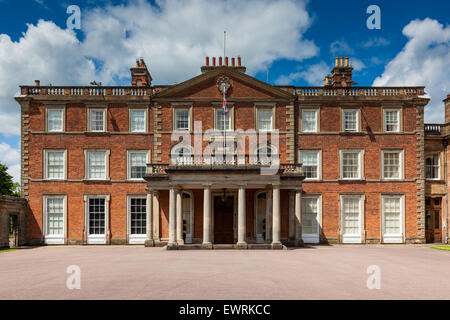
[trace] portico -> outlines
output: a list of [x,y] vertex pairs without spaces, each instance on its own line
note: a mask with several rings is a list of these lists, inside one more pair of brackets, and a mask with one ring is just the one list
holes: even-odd
[[[276,249],[283,249],[283,244],[281,240],[282,219],[281,191],[295,194],[295,201],[290,202],[289,212],[293,213],[293,219],[289,218],[289,223],[294,223],[296,227],[288,229],[296,232],[289,232],[289,241],[301,246],[301,210],[300,206],[302,173],[300,165],[281,165],[276,174],[266,175],[261,174],[261,167],[256,165],[158,165],[150,164],[146,178],[148,182],[148,199],[155,199],[154,194],[163,190],[168,190],[168,229],[167,249],[175,249],[192,244],[200,248],[209,249],[225,244],[236,249],[245,249],[259,246]],[[195,199],[195,203],[202,203],[202,206],[196,206],[194,210],[189,211],[189,201],[183,202],[183,193],[192,195],[195,190],[197,195],[202,195],[202,200]],[[152,225],[156,213],[150,211],[159,209],[148,200],[149,204],[147,214],[148,231],[157,229]],[[197,239],[192,235],[193,225],[187,220],[197,220],[202,227],[201,238]],[[159,234],[149,231],[146,245],[153,246],[158,239]],[[265,201],[263,206],[254,204],[256,197],[263,193]],[[186,241],[188,233],[194,240]],[[249,212],[252,206],[255,212]]]

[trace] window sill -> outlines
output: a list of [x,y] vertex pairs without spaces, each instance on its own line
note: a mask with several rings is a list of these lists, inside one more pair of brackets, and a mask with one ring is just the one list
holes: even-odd
[[360,178],[348,179],[344,178],[340,178],[339,177],[338,182],[366,182],[366,179],[364,178]]

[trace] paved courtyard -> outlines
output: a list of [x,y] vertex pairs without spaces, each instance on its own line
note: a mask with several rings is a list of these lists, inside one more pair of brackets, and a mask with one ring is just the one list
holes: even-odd
[[[43,247],[0,253],[0,299],[450,299],[450,252],[419,246],[318,246],[310,248],[277,251],[261,250],[166,251],[160,248],[147,248],[135,246]],[[66,283],[69,276],[66,271],[69,265],[78,265],[81,271],[81,289],[67,290]],[[379,266],[381,273],[381,289],[367,289],[367,268],[371,265]]]

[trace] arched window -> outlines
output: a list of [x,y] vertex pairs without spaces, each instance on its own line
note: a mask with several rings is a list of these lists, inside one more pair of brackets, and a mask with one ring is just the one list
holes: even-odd
[[191,147],[187,145],[183,145],[179,144],[179,145],[174,146],[171,151],[171,162],[172,164],[181,165],[188,165],[192,164],[193,160],[192,158],[193,156]]

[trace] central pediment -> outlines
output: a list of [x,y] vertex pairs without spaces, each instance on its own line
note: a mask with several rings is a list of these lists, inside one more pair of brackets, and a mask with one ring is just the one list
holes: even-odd
[[206,72],[198,76],[173,86],[168,89],[158,93],[151,98],[154,100],[169,100],[173,99],[206,100],[204,99],[218,100],[223,98],[222,86],[225,86],[226,96],[228,101],[237,100],[252,100],[257,99],[268,100],[266,99],[289,100],[294,99],[294,96],[290,93],[277,87],[271,85],[228,67],[218,67],[213,70]]

